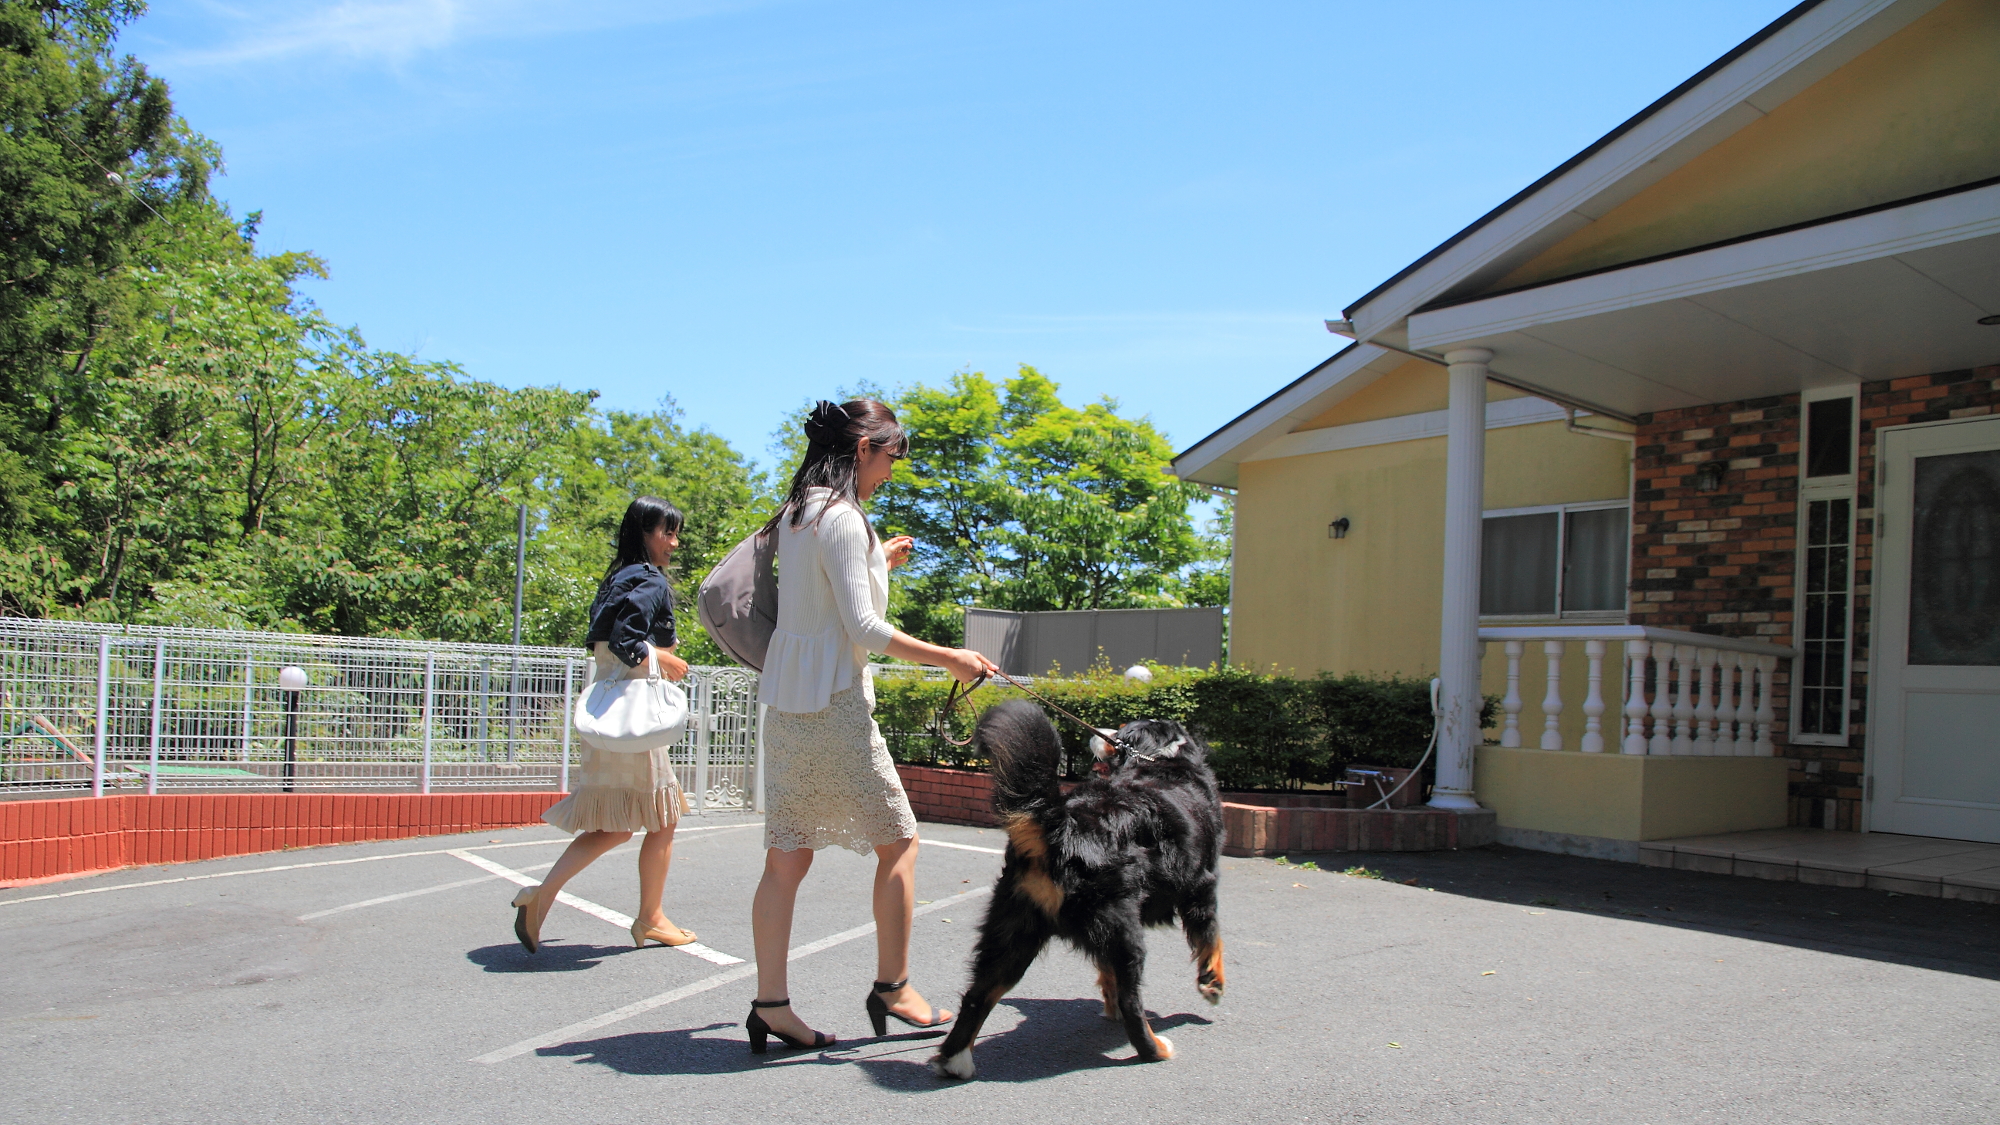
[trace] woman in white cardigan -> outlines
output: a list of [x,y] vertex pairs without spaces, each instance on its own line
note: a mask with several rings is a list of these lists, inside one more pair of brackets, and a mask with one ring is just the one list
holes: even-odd
[[819,402],[805,424],[808,448],[784,504],[769,526],[778,533],[779,611],[760,682],[760,701],[769,707],[765,728],[766,866],[752,906],[759,993],[746,1023],[754,1053],[764,1053],[769,1035],[797,1048],[830,1045],[835,1037],[810,1029],[790,1008],[786,970],[796,892],[818,849],[833,844],[878,857],[872,902],[878,937],[878,971],[866,1005],[877,1034],[883,1034],[889,1015],[918,1028],[942,1025],[952,1014],[935,1010],[907,982],[917,849],[916,822],[872,713],[874,692],[865,668],[869,652],[945,668],[964,683],[995,667],[977,652],[931,645],[903,634],[886,621],[889,569],[907,560],[913,543],[907,536],[880,542],[861,507],[907,452],[907,438],[889,408],[870,399],[844,403]]

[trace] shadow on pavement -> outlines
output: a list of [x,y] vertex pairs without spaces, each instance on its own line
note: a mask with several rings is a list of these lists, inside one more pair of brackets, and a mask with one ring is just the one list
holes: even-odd
[[517,943],[483,947],[467,951],[467,959],[490,973],[523,972],[527,973],[580,971],[595,967],[607,957],[633,952],[630,946],[602,946],[545,942],[538,953],[530,954]]
[[[977,1082],[1031,1082],[1085,1070],[1130,1065],[1136,1061],[1122,1025],[1101,1018],[1102,1002],[1094,998],[1069,1000],[1010,998],[999,1004],[1021,1013],[1021,1023],[1002,1034],[983,1034],[973,1047]],[[928,1067],[928,1059],[935,1053],[935,1043],[913,1052],[892,1057],[862,1058],[854,1061],[878,1087],[905,1092],[923,1092],[959,1084],[937,1078]],[[1152,1027],[1160,1034],[1185,1025],[1208,1025],[1214,1021],[1187,1012],[1160,1017],[1149,1011]],[[912,1036],[893,1036],[888,1039],[943,1038],[938,1032]]]
[[1991,979],[2000,979],[2000,906],[1990,904],[1648,867],[1636,864],[1553,854],[1495,845],[1459,851],[1419,853],[1294,853],[1290,861],[1312,860],[1331,874],[1364,867],[1390,881],[1497,902],[1584,912],[1758,940]]

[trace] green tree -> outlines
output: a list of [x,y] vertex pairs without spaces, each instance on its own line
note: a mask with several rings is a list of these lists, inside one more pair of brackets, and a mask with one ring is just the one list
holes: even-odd
[[137,294],[128,268],[144,232],[165,225],[166,216],[203,201],[214,150],[174,117],[166,86],[131,57],[115,58],[110,48],[116,30],[144,10],[135,0],[0,0],[0,577],[12,611],[43,612],[82,581],[100,589],[117,584],[114,550],[91,578],[80,580],[63,548],[38,533],[49,525],[71,522],[63,478],[50,472],[75,431],[101,425],[98,413],[107,407],[92,359],[130,328]]

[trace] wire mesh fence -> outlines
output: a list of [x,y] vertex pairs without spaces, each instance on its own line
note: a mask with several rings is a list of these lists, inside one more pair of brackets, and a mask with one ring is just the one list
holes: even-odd
[[[11,619],[0,621],[0,795],[55,795],[72,792],[567,790],[577,751],[568,719],[569,704],[583,684],[586,658],[579,650],[289,634],[155,628]],[[670,752],[683,787],[698,810],[754,808],[758,803],[760,746],[755,674],[732,667],[697,667],[683,683],[691,705],[688,733]],[[308,685],[294,693],[279,683],[287,665],[304,670]]]

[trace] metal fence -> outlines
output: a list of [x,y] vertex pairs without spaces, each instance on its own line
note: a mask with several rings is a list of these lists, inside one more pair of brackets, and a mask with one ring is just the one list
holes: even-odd
[[[568,790],[574,754],[568,702],[582,686],[586,660],[580,650],[0,619],[0,795],[70,792]],[[697,810],[759,808],[761,752],[755,674],[733,667],[698,667],[685,680],[691,715],[687,736],[670,751],[677,775]],[[280,687],[279,672],[289,664],[305,670],[309,683],[295,694]]]

